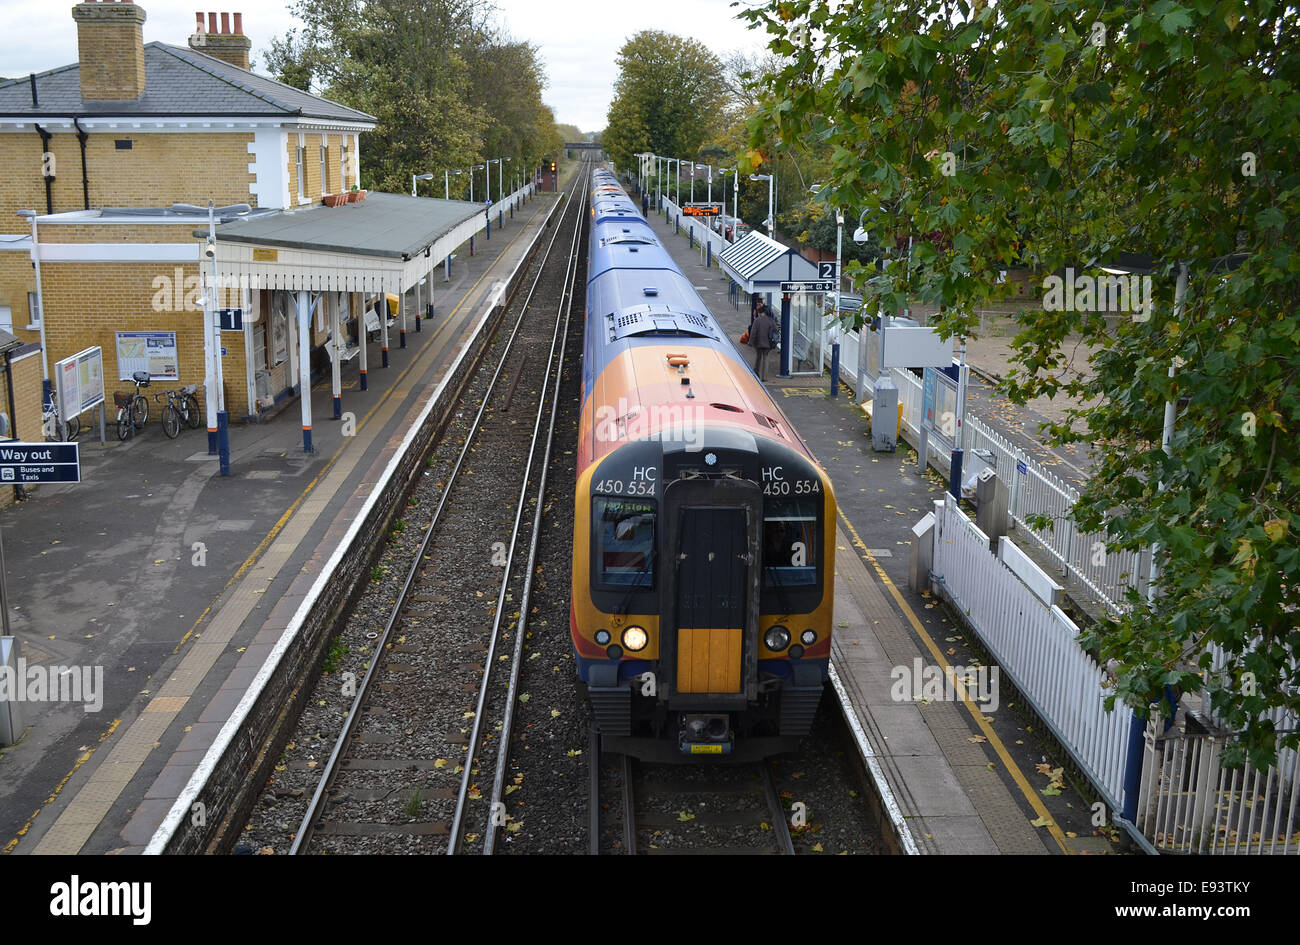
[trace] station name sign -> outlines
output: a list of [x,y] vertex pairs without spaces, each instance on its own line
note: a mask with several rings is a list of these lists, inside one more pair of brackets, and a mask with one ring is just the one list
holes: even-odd
[[720,209],[719,205],[713,204],[688,204],[681,207],[681,212],[685,215],[699,217],[710,217],[720,215]]
[[33,443],[7,442],[0,446],[0,483],[39,483],[80,482],[79,443]]

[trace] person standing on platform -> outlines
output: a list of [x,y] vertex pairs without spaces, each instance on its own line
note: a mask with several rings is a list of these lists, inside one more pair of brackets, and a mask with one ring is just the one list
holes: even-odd
[[749,330],[749,344],[755,348],[755,372],[761,381],[767,382],[766,363],[767,357],[773,346],[772,339],[777,330],[776,322],[769,313],[765,304],[760,301],[756,309],[756,313]]
[[641,207],[643,216],[648,218],[649,214],[649,195],[643,191],[641,199]]

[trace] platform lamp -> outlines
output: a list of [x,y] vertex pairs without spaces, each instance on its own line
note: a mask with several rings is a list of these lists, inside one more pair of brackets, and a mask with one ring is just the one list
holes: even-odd
[[769,184],[769,199],[768,216],[765,222],[768,228],[770,238],[774,239],[774,210],[773,206],[774,188],[774,174],[751,174],[748,179],[755,181],[766,180]]
[[[204,336],[207,371],[205,397],[210,455],[219,455],[220,475],[230,476],[230,453],[228,417],[224,402],[224,385],[217,311],[218,307],[215,228],[216,217],[220,215],[222,224],[251,211],[251,205],[242,203],[215,208],[211,199],[207,208],[209,231],[205,252],[212,265],[212,293],[205,293],[205,327]],[[202,213],[204,208],[193,205],[176,203],[170,208],[174,211],[188,213]],[[309,398],[311,391],[305,391],[304,396]]]
[[[460,175],[465,172],[461,169],[448,170],[444,170],[444,195],[446,200],[450,200],[449,183],[449,179],[451,175]],[[444,281],[450,281],[451,275],[451,254],[449,253],[444,261],[444,273],[445,277]]]
[[411,196],[416,198],[417,194],[417,186],[416,182],[420,180],[427,181],[434,179],[434,175],[430,173],[424,173],[426,174],[412,175]]

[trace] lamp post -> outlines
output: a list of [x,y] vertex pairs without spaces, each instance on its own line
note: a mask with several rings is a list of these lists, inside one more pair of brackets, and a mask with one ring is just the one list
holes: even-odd
[[459,175],[463,173],[462,169],[448,170],[450,169],[444,171],[445,197],[446,201],[450,199],[449,190],[449,179],[452,174]]
[[774,196],[774,174],[768,174],[760,175],[756,174],[751,174],[750,179],[756,181],[763,180],[767,180],[769,184],[769,198],[768,217],[766,221],[769,233],[769,237],[774,239],[774,208],[773,204]]
[[417,181],[421,180],[426,181],[434,179],[434,175],[430,173],[423,173],[425,174],[412,175],[411,192],[411,196],[413,197],[417,196]]
[[[444,175],[444,193],[445,199],[449,201],[450,197],[449,188],[449,179],[452,174],[459,175],[465,172],[460,169],[451,170],[445,168]],[[450,281],[451,273],[451,254],[449,253],[444,260],[444,281]]]
[[[229,217],[249,212],[252,208],[244,202],[216,209],[211,199],[207,208],[209,229],[205,252],[212,264],[212,291],[210,295],[205,292],[204,335],[207,368],[205,382],[205,407],[209,437],[209,455],[218,454],[221,476],[230,476],[230,456],[228,418],[224,402],[223,377],[218,316],[217,277],[215,228],[216,216],[221,214],[223,223],[228,222]],[[182,212],[202,212],[204,208],[185,204],[174,204],[171,209]],[[308,387],[302,392],[309,409],[310,391]]]

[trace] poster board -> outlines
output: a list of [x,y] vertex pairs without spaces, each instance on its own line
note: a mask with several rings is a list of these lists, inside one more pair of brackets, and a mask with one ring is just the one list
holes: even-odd
[[148,371],[151,380],[179,380],[179,364],[175,331],[140,331],[136,332],[116,332],[116,343],[119,380],[131,380],[135,371]]
[[93,346],[57,362],[54,369],[54,379],[59,417],[63,422],[103,402],[105,397],[103,376],[102,349],[98,346]]

